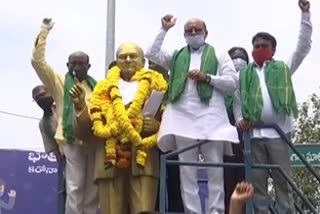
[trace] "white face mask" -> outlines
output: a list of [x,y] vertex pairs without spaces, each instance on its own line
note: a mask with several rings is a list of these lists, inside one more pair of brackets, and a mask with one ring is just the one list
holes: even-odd
[[205,42],[205,34],[203,33],[204,34],[200,34],[193,36],[185,36],[186,43],[191,47],[194,49],[199,49]]
[[238,72],[247,65],[247,62],[241,58],[236,58],[232,60],[237,72]]

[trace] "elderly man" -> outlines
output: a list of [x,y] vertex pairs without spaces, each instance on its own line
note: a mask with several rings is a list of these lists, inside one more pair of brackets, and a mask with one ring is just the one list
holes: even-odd
[[90,67],[89,56],[82,52],[76,52],[70,55],[67,64],[68,71],[65,75],[61,75],[55,72],[50,65],[46,62],[45,55],[45,48],[47,35],[52,28],[54,24],[50,19],[44,19],[42,25],[41,30],[36,39],[32,57],[32,64],[37,74],[47,90],[52,96],[56,104],[57,119],[58,123],[55,138],[58,144],[62,145],[62,149],[66,159],[66,188],[67,192],[66,209],[66,214],[95,214],[97,209],[97,188],[93,181],[94,146],[91,142],[84,142],[78,139],[74,136],[72,124],[73,118],[73,105],[69,93],[74,83],[74,79],[78,79],[81,83],[86,91],[86,99],[88,100],[95,85],[95,81],[87,73]]
[[[75,105],[81,107],[76,109],[75,131],[80,138],[92,138],[94,133],[97,142],[95,166],[95,180],[98,185],[99,191],[99,201],[102,214],[135,214],[142,211],[154,211],[157,192],[159,174],[158,151],[156,146],[157,134],[159,127],[159,122],[155,119],[161,100],[153,98],[152,94],[166,91],[168,85],[160,73],[148,69],[144,69],[144,54],[141,48],[133,43],[124,43],[118,49],[116,55],[117,59],[116,66],[111,67],[106,78],[98,83],[92,95],[89,108],[86,104],[84,98],[85,92],[81,85],[77,84],[71,89],[70,94]],[[148,114],[143,110],[148,106]],[[153,111],[151,111],[153,105]]]
[[[302,12],[300,33],[297,46],[295,51],[287,63],[273,59],[276,49],[276,39],[268,33],[264,32],[260,32],[255,35],[252,40],[253,49],[252,54],[254,61],[245,68],[240,71],[240,87],[241,109],[242,115],[236,119],[239,127],[246,127],[249,123],[258,123],[277,124],[289,138],[292,131],[292,117],[297,115],[298,111],[291,76],[297,69],[311,49],[311,43],[312,25],[310,21],[310,3],[306,0],[299,0],[299,6]],[[273,129],[253,129],[252,144],[253,159],[255,163],[266,164],[278,164],[291,177],[291,173],[289,155],[289,148],[287,145]],[[276,192],[276,200],[285,211],[285,213],[295,213],[294,202],[291,188],[278,171],[272,171],[272,176]],[[268,170],[253,170],[253,178],[256,197],[263,199],[267,198]],[[268,213],[267,207],[261,207],[255,206],[255,213],[262,214]]]
[[[206,26],[204,21],[197,19],[191,19],[184,25],[184,34],[187,45],[171,55],[161,50],[162,43],[168,30],[175,25],[175,20],[172,15],[167,15],[162,18],[162,28],[151,47],[145,55],[148,59],[170,70],[167,98],[168,103],[164,112],[160,129],[158,146],[164,152],[175,148],[180,149],[197,143],[203,141],[208,141],[208,143],[201,146],[180,154],[179,161],[197,161],[200,150],[206,161],[217,163],[223,162],[223,156],[226,144],[230,142],[239,143],[236,129],[230,125],[224,102],[224,94],[227,92],[232,92],[236,89],[237,77],[231,58],[227,53],[218,54],[213,46],[205,43],[208,33]],[[182,197],[186,213],[201,213],[200,199],[198,194],[197,171],[197,167],[180,166],[181,190]],[[208,182],[209,196],[207,213],[225,213],[224,205],[223,168],[208,168]]]

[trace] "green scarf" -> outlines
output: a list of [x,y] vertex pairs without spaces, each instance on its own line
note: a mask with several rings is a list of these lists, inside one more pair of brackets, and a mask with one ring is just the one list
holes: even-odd
[[[171,71],[169,78],[168,87],[168,91],[166,97],[168,101],[173,102],[177,101],[182,93],[183,93],[188,76],[189,69],[190,63],[190,48],[191,47],[187,46],[174,53],[171,67]],[[207,74],[211,74],[215,75],[217,71],[218,65],[218,61],[216,57],[215,50],[211,45],[205,44],[204,50],[202,54],[200,71]],[[197,84],[197,89],[201,102],[208,102],[212,96],[213,88],[210,84],[199,82]]]
[[[74,81],[72,76],[69,72],[65,75],[64,90],[64,99],[63,118],[63,135],[67,141],[67,143],[73,143],[74,139],[75,139],[73,131],[73,125],[72,127],[73,121],[73,104],[70,97],[69,92],[73,86],[74,85]],[[92,77],[88,76],[86,80],[87,83],[92,90],[96,86],[96,82]]]
[[55,141],[55,132],[53,128],[51,123],[50,116],[46,115],[43,115],[42,121],[43,125],[44,131],[47,137],[51,140]]
[[[283,112],[289,115],[293,113],[294,117],[297,117],[298,113],[296,101],[293,87],[291,79],[291,74],[288,67],[284,62],[280,61],[273,60],[268,63],[265,69],[265,79],[268,90],[274,109],[278,112]],[[261,116],[263,105],[263,101],[261,89],[258,76],[254,64],[250,63],[249,65],[240,71],[240,81],[241,101],[243,118],[250,121],[255,122],[261,122]]]

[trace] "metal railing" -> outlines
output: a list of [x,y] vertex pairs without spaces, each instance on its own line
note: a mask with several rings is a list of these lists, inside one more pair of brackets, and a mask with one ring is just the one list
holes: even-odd
[[[169,159],[175,156],[178,156],[179,154],[197,147],[198,147],[211,141],[201,141],[194,145],[188,146],[182,149],[165,154],[161,155],[160,160],[160,192],[159,209],[160,213],[167,213],[166,198],[166,193],[167,165],[201,166],[204,167],[222,167],[227,168],[244,167],[245,171],[245,180],[252,183],[252,169],[258,169],[263,170],[270,169],[279,171],[281,175],[288,183],[310,210],[315,214],[317,214],[317,211],[311,203],[303,194],[300,189],[296,186],[292,180],[286,173],[279,165],[263,164],[253,164],[251,157],[251,148],[250,137],[249,132],[244,132],[243,136],[244,142],[244,163],[221,163],[199,162],[182,162],[174,160]],[[291,141],[280,128],[278,125],[267,125],[255,125],[251,128],[270,128],[274,129],[300,159],[315,178],[320,184],[320,177],[314,169],[298,151],[294,146]],[[265,202],[258,202],[258,204],[263,204],[268,206],[268,208],[271,213],[284,213],[278,205],[276,201],[270,200],[265,200]],[[246,214],[251,214],[253,209],[253,201],[257,199],[252,199],[247,202],[246,209]],[[301,209],[296,210],[303,213]]]

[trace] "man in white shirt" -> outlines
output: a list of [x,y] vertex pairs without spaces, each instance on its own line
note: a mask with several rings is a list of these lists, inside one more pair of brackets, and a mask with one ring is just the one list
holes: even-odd
[[[168,30],[175,25],[175,20],[172,15],[167,15],[162,18],[162,26],[161,30],[150,49],[146,52],[146,57],[150,60],[170,70],[169,81],[169,86],[167,94],[167,105],[162,117],[162,121],[159,132],[158,145],[160,149],[164,152],[176,149],[181,149],[188,146],[196,144],[201,141],[211,141],[201,146],[180,154],[179,161],[190,161],[197,162],[200,150],[206,161],[217,163],[223,162],[223,154],[227,144],[230,142],[238,143],[238,137],[236,129],[230,125],[224,103],[224,93],[228,91],[232,93],[236,88],[237,80],[237,76],[231,59],[227,53],[222,54],[218,54],[213,47],[205,42],[208,32],[204,21],[197,19],[191,19],[184,25],[184,34],[187,45],[173,54],[169,54],[161,50],[162,43]],[[181,192],[185,210],[186,213],[201,213],[201,207],[198,193],[199,189],[197,181],[197,167],[180,166],[181,188]],[[209,195],[207,213],[224,213],[223,168],[208,168],[208,180]]]
[[[266,124],[277,124],[287,136],[290,136],[292,129],[292,116],[297,116],[298,111],[291,79],[291,75],[295,72],[305,57],[310,52],[311,44],[312,25],[310,21],[309,2],[306,0],[299,0],[299,6],[302,12],[300,33],[296,49],[289,61],[286,63],[272,59],[276,49],[276,39],[270,34],[263,32],[258,33],[252,38],[254,63],[251,63],[245,68],[240,71],[240,86],[241,110],[242,116],[238,114],[236,119],[238,127],[245,127],[249,122],[253,123],[262,122]],[[253,129],[252,150],[255,163],[273,164],[277,164],[281,166],[290,177],[291,173],[289,158],[289,149],[287,145],[273,129]],[[284,208],[286,213],[295,213],[291,189],[278,171],[273,171],[272,175],[276,192],[276,201]],[[268,170],[253,170],[253,178],[255,189],[255,196],[264,199],[267,197],[267,188]],[[255,206],[255,213],[261,214],[268,213],[267,207],[259,207]]]

